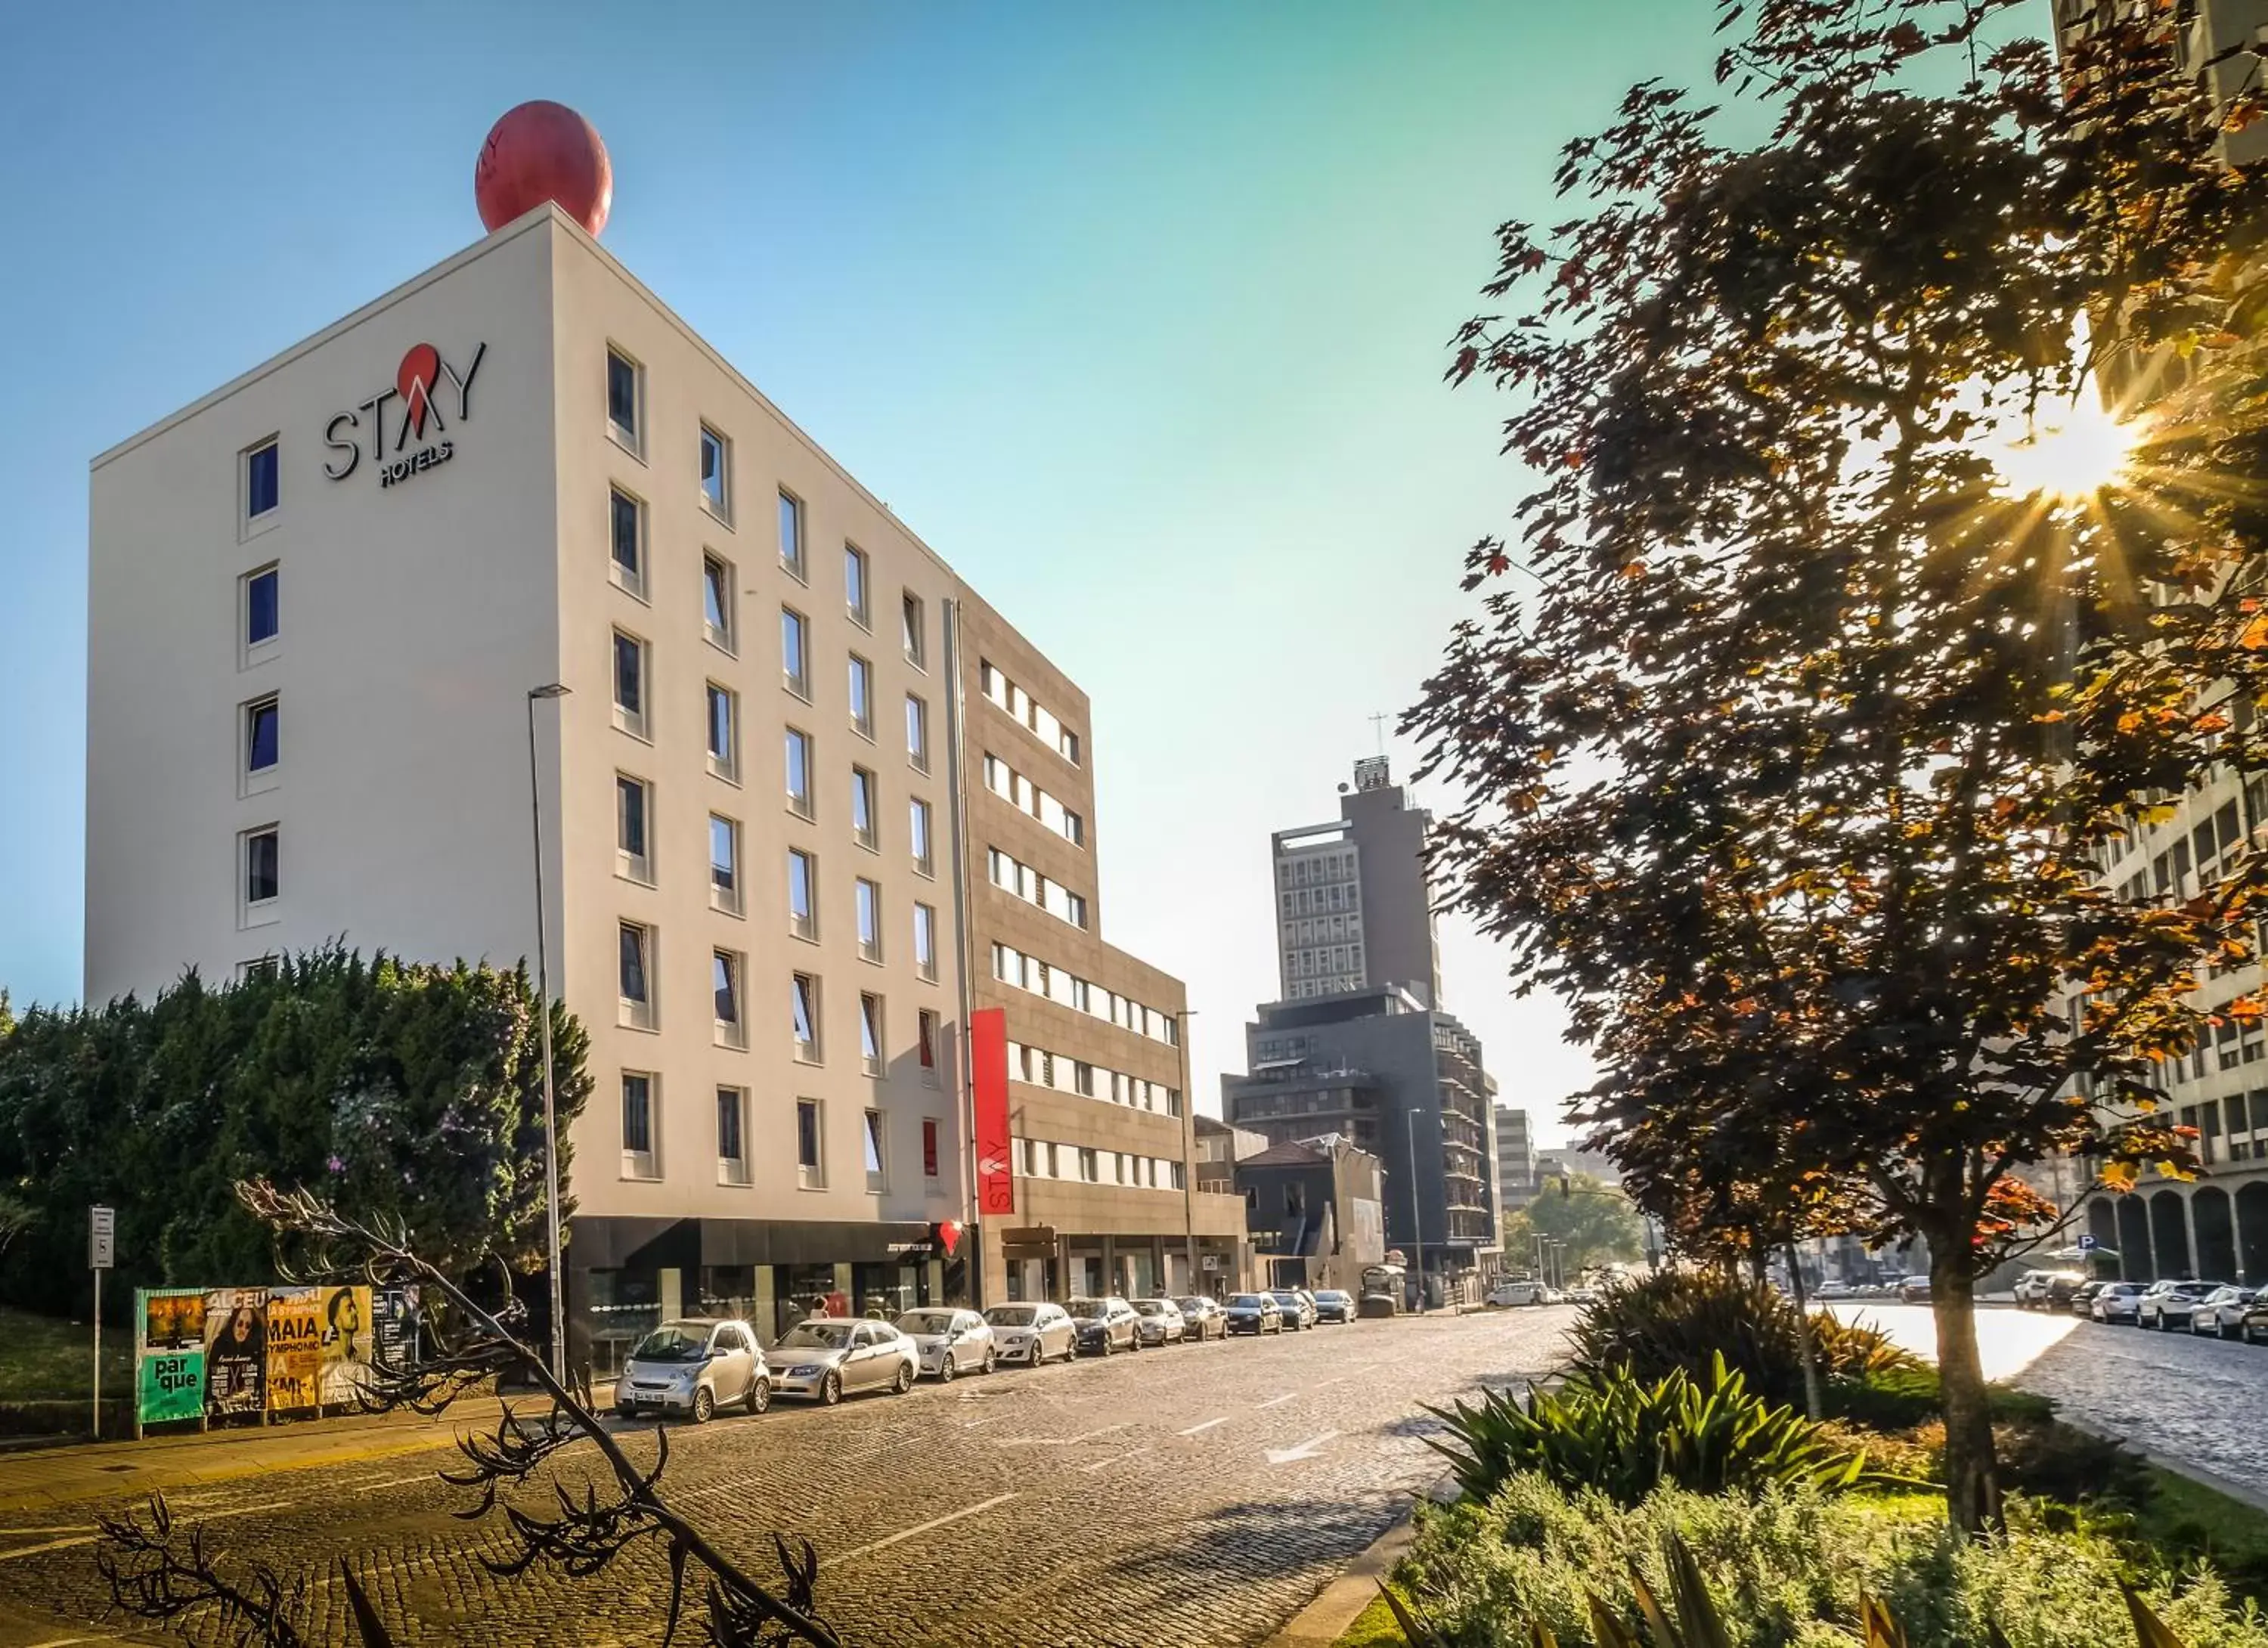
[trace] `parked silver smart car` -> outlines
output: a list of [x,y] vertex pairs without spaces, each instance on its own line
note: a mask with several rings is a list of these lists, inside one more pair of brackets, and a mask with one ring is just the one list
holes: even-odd
[[998,1358],[993,1334],[983,1317],[966,1308],[925,1307],[906,1312],[896,1320],[895,1328],[912,1341],[918,1353],[920,1372],[948,1383],[962,1372],[992,1372]]
[[887,1389],[901,1394],[912,1387],[919,1371],[919,1357],[912,1341],[887,1321],[811,1317],[777,1341],[770,1360],[777,1394],[810,1398],[824,1405],[835,1405],[845,1395],[864,1390]]
[[1076,1356],[1076,1326],[1063,1307],[1049,1301],[1010,1303],[992,1306],[984,1313],[1001,1360],[1037,1365],[1057,1357],[1068,1362]]
[[721,1407],[740,1405],[758,1415],[769,1409],[774,1384],[754,1329],[742,1321],[715,1318],[681,1318],[662,1323],[636,1344],[616,1383],[616,1409],[622,1416],[682,1416],[703,1424]]

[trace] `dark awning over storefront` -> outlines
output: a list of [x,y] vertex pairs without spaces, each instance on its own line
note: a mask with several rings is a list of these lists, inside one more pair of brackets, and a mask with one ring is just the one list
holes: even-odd
[[574,1221],[568,1256],[571,1267],[593,1269],[725,1267],[776,1264],[863,1263],[921,1260],[934,1256],[931,1226],[924,1222],[865,1223],[782,1220],[664,1219],[586,1217]]

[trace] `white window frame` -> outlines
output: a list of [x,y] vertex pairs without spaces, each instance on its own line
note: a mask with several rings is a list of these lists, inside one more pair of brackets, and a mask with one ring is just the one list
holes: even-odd
[[[873,568],[871,557],[857,545],[845,541],[845,610],[850,620],[860,629],[871,631],[871,612]],[[854,602],[850,596],[850,574],[853,565],[858,569],[858,600]]]
[[[269,692],[243,702],[238,709],[239,747],[238,772],[240,796],[246,798],[276,789],[281,781],[283,766],[281,745],[280,693]],[[267,767],[254,770],[251,764],[253,749],[254,717],[263,710],[273,710],[277,717],[276,759]]]
[[[853,842],[866,850],[879,853],[881,804],[879,779],[874,771],[855,764],[851,770],[850,823]],[[859,805],[863,798],[865,822],[862,828],[858,820]]]
[[876,991],[861,991],[859,997],[861,1068],[869,1077],[881,1077],[887,1073],[887,1011],[884,997]]
[[[788,876],[786,899],[789,931],[792,936],[815,944],[819,938],[819,875],[815,855],[804,848],[790,847],[787,857]],[[803,866],[806,882],[805,891],[808,909],[805,915],[799,916],[794,910],[796,870],[799,863]]]
[[[611,631],[608,660],[611,715],[615,729],[650,745],[653,692],[652,645],[647,640],[617,626]],[[620,703],[620,686],[617,661],[619,642],[628,641],[637,649],[639,705],[634,711]]]
[[[709,815],[708,859],[710,871],[710,901],[711,909],[737,917],[745,916],[747,901],[747,878],[744,831],[739,820],[712,811]],[[714,842],[717,825],[725,825],[733,861],[730,869],[732,883],[730,889],[718,885]]]
[[[237,606],[239,670],[248,669],[272,659],[279,651],[283,632],[280,603],[280,562],[272,561],[239,575]],[[256,642],[250,637],[251,595],[254,585],[265,576],[276,578],[277,595],[277,627],[275,633]]]
[[696,473],[702,507],[711,517],[729,528],[733,526],[733,445],[730,439],[705,419],[698,423],[699,435],[696,444],[696,452],[704,459],[708,445],[713,441],[718,452],[718,487],[717,496],[713,499]]
[[931,769],[929,728],[926,701],[917,695],[908,694],[906,697],[906,722],[908,763],[916,771],[927,776]]
[[[733,562],[712,549],[704,548],[703,557],[703,623],[704,640],[728,656],[737,657],[737,574]],[[719,574],[714,583],[723,626],[721,629],[709,620],[708,598],[711,589],[711,571],[712,568]]]
[[[785,806],[792,814],[807,820],[814,820],[816,815],[816,744],[811,734],[790,725],[784,731],[783,747],[783,794]],[[804,787],[800,798],[788,784],[790,767],[787,752],[790,743],[799,745],[803,754]]]
[[887,1120],[885,1112],[869,1107],[862,1115],[862,1159],[870,1152],[873,1164],[865,1167],[865,1188],[870,1194],[886,1193],[888,1188]]
[[926,623],[926,605],[921,597],[910,590],[902,590],[902,649],[907,661],[918,671],[927,673]]
[[[781,609],[780,644],[781,678],[784,689],[807,703],[811,702],[812,629],[807,614],[784,603]],[[792,619],[799,636],[799,668],[791,670],[787,643],[788,625]]]
[[[718,1184],[740,1187],[751,1183],[749,1166],[749,1124],[751,1121],[748,1088],[722,1082],[715,1085],[719,1137],[716,1140]],[[734,1107],[740,1153],[736,1158],[725,1155],[721,1123],[724,1108],[729,1103]]]
[[781,568],[799,583],[807,583],[807,567],[810,531],[809,512],[805,501],[798,495],[783,487],[778,489],[779,509],[776,516],[776,527],[792,513],[795,523],[794,554],[791,556],[784,532],[778,532],[778,558]]
[[913,905],[912,923],[915,967],[917,976],[926,982],[936,982],[939,977],[936,909],[927,903],[917,901]]
[[[656,811],[654,786],[652,782],[637,775],[617,769],[615,874],[622,879],[649,887],[654,884],[653,859],[656,837]],[[626,806],[622,788],[626,784],[636,787],[642,796],[644,852],[634,855],[623,844]]]
[[[740,781],[740,707],[738,693],[725,684],[710,679],[704,684],[704,742],[707,767],[711,775],[738,788]],[[721,699],[726,715],[725,749],[716,749],[716,708]]]
[[[711,988],[713,1038],[717,1046],[744,1050],[747,1044],[747,960],[745,954],[716,945],[712,949]],[[715,970],[720,961],[724,964],[735,1018],[729,1020],[715,1015]]]
[[[618,1026],[651,1034],[658,1029],[658,970],[659,947],[657,929],[651,924],[619,916],[616,953]],[[632,931],[640,935],[640,951],[644,997],[642,1002],[622,993],[621,944],[623,934]]]
[[[662,1078],[659,1071],[624,1070],[619,1072],[617,1121],[622,1137],[620,1154],[620,1177],[631,1180],[659,1181],[662,1176],[660,1163],[660,1097]],[[644,1081],[647,1149],[637,1151],[630,1147],[626,1125],[630,1081],[634,1078]]]
[[[606,521],[609,578],[615,586],[642,603],[646,603],[651,561],[649,512],[644,497],[616,482],[609,484]],[[635,567],[625,567],[617,555],[615,547],[615,507],[617,499],[630,504],[635,523],[633,550],[637,561]]]
[[[849,717],[851,729],[859,736],[872,743],[874,734],[873,707],[875,673],[872,661],[854,651],[847,655],[845,681],[849,702]],[[863,676],[863,713],[859,686]]]
[[[917,1062],[923,1081],[929,1086],[940,1085],[939,1069],[943,1060],[941,1015],[933,1008],[917,1009],[916,1025],[916,1046]],[[925,1050],[929,1056],[925,1061],[920,1057]]]
[[[607,346],[608,363],[602,370],[601,393],[602,414],[608,436],[615,444],[644,463],[646,417],[645,372],[642,363],[627,350],[609,341]],[[617,358],[630,370],[633,427],[624,428],[613,416],[611,365]]]
[[[277,430],[248,444],[239,451],[236,464],[239,541],[247,541],[275,527],[283,517],[280,434]],[[256,517],[251,513],[251,465],[255,455],[273,448],[276,453],[276,503]]]
[[[796,1129],[795,1156],[799,1188],[816,1190],[826,1188],[827,1151],[826,1146],[826,1107],[824,1100],[814,1097],[799,1096],[796,1100],[794,1124]],[[803,1159],[802,1121],[806,1107],[812,1116],[811,1138],[817,1160],[806,1163]]]
[[858,948],[860,958],[866,962],[880,964],[884,960],[882,896],[880,882],[862,876],[854,880],[854,910],[865,929],[857,932]]
[[791,974],[792,1004],[799,997],[805,1004],[811,1036],[807,1042],[794,1039],[792,1015],[791,1020],[792,1043],[796,1062],[814,1065],[824,1063],[824,1034],[823,1024],[824,996],[822,982],[816,975],[799,970]]
[[[242,830],[236,838],[235,878],[240,930],[272,924],[280,920],[282,869],[280,843],[281,822],[272,821]],[[255,901],[252,896],[251,858],[254,842],[271,836],[276,839],[276,892],[270,896]]]
[[912,797],[909,806],[909,853],[915,872],[926,879],[934,879],[934,814],[930,804],[925,798]]

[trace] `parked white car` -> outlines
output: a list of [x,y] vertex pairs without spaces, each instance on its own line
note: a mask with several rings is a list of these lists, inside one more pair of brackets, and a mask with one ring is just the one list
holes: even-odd
[[1513,1280],[1498,1284],[1486,1296],[1485,1303],[1491,1306],[1507,1307],[1539,1305],[1546,1302],[1549,1291],[1537,1280]]
[[705,1424],[720,1407],[740,1405],[758,1415],[768,1409],[774,1387],[754,1328],[733,1319],[684,1318],[661,1323],[636,1344],[616,1383],[616,1410],[624,1416],[674,1415]]
[[1138,1332],[1144,1345],[1163,1345],[1182,1342],[1187,1333],[1187,1325],[1177,1304],[1170,1299],[1145,1299],[1131,1301],[1138,1319]]
[[1068,1362],[1076,1356],[1076,1328],[1071,1318],[1059,1304],[1042,1302],[1002,1304],[990,1307],[984,1313],[1001,1360],[1037,1365],[1057,1357]]
[[898,1330],[912,1341],[919,1356],[919,1372],[948,1383],[963,1372],[992,1372],[998,1357],[992,1329],[976,1311],[961,1308],[923,1307],[902,1313],[895,1323]]

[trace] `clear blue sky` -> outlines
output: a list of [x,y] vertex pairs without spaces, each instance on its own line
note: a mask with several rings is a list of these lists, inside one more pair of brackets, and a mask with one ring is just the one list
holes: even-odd
[[[1505,522],[1520,476],[1496,452],[1498,408],[1484,390],[1442,387],[1443,344],[1491,271],[1498,221],[1552,213],[1548,180],[1559,143],[1602,121],[1630,80],[1658,73],[1700,83],[1714,48],[1707,0],[1081,5],[423,5],[369,7],[113,5],[20,9],[0,33],[0,131],[12,224],[0,279],[13,364],[0,394],[1,651],[12,683],[0,799],[0,980],[19,1001],[74,998],[80,982],[86,462],[95,453],[479,237],[470,171],[488,124],[523,98],[558,98],[589,114],[610,145],[617,184],[608,246],[1032,636],[1093,695],[1105,935],[1189,980],[1197,1096],[1211,1109],[1252,1003],[1275,995],[1267,832],[1336,813],[1336,784],[1373,743],[1370,715],[1407,706],[1466,600],[1455,589],[1463,548]],[[1445,923],[1447,1002],[1482,1035],[1506,1094],[1545,1113],[1587,1073],[1548,1004],[1511,1002],[1498,955]]]

